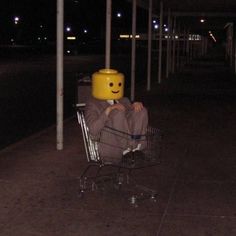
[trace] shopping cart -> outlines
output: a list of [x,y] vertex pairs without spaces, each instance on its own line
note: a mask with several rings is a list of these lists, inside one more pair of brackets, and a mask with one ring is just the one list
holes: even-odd
[[105,126],[102,132],[106,132],[110,135],[118,135],[125,139],[133,139],[137,138],[146,142],[146,148],[140,152],[142,155],[130,155],[129,158],[122,158],[117,162],[103,160],[99,152],[99,145],[114,145],[110,143],[103,143],[100,135],[95,137],[90,134],[84,117],[85,103],[76,104],[77,112],[77,118],[81,128],[88,165],[86,167],[79,178],[80,185],[79,190],[79,194],[81,198],[88,189],[94,191],[98,189],[104,189],[108,186],[120,191],[122,190],[123,186],[127,186],[131,188],[139,189],[140,190],[129,197],[131,204],[137,206],[137,202],[147,198],[155,201],[157,193],[156,190],[151,189],[141,185],[137,184],[131,176],[132,172],[137,169],[147,168],[153,166],[161,164],[161,147],[162,135],[159,129],[152,127],[148,127],[145,135],[134,136]]

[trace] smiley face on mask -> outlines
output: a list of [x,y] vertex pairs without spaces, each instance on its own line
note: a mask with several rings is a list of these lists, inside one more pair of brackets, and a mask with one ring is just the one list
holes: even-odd
[[92,96],[98,99],[103,100],[114,100],[122,98],[124,93],[124,76],[122,73],[118,73],[118,71],[111,69],[102,69],[92,75]]

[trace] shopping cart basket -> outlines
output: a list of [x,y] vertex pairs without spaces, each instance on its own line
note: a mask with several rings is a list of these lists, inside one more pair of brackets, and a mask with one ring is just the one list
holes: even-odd
[[[90,135],[84,116],[85,104],[77,104],[77,118],[81,128],[87,160],[88,164],[79,178],[80,185],[79,194],[82,197],[87,189],[94,190],[104,187],[108,182],[117,189],[121,189],[124,184],[137,187],[143,191],[138,195],[132,195],[130,198],[132,204],[136,205],[138,200],[146,198],[156,199],[156,191],[147,187],[139,185],[132,180],[131,176],[131,172],[136,169],[146,168],[161,164],[161,146],[162,136],[160,130],[154,127],[148,127],[145,135],[134,136],[126,133],[115,130],[109,127],[105,127],[102,132],[106,132],[110,135],[118,135],[125,139],[133,139],[137,138],[140,140],[144,140],[146,144],[146,148],[140,153],[143,155],[132,155],[128,158],[121,158],[119,162],[104,161],[102,157],[99,154],[99,148],[98,148],[102,141],[99,136],[94,137]],[[101,143],[104,145],[114,145],[110,143]],[[108,168],[113,170],[107,172]]]

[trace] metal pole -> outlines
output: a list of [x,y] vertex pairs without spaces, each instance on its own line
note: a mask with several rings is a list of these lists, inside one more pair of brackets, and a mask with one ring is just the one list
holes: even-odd
[[64,0],[57,0],[57,89],[56,93],[57,95],[57,150],[62,150],[63,148],[63,95],[64,91],[63,86],[63,78],[64,66],[63,62],[64,50],[64,44],[63,46],[64,40]]
[[105,68],[110,68],[110,61],[111,45],[111,17],[112,13],[111,12],[112,4],[112,0],[107,0],[106,3],[106,37],[105,54]]
[[234,33],[235,40],[234,38],[234,72],[236,75],[236,38]]
[[132,15],[132,44],[131,61],[131,101],[134,101],[135,95],[135,68],[136,50],[136,0],[133,0]]
[[170,9],[168,9],[168,31],[167,38],[168,36],[167,41],[167,45],[166,60],[166,78],[168,78],[170,69],[170,36],[171,24],[171,20]]
[[183,40],[183,49],[182,47],[183,55],[183,64],[185,64],[186,52],[186,30],[184,27]]
[[180,64],[180,25],[178,25],[177,36],[178,34],[177,43],[177,63],[176,64],[177,70],[179,70]]
[[205,37],[203,36],[201,36],[201,56],[204,56],[204,51]]
[[186,40],[187,40],[186,47],[186,61],[188,65],[190,61],[190,45],[189,34],[189,30],[187,31]]
[[230,28],[230,66],[232,69],[233,65],[233,39],[234,33],[233,35],[234,32],[233,31],[234,25],[233,22]]
[[168,73],[170,74],[172,71],[172,55],[173,45],[172,41],[173,33],[173,24],[171,14],[170,17],[170,22],[169,37],[170,35],[169,41],[170,39],[169,43],[170,47],[169,52],[169,68]]
[[162,36],[163,20],[163,3],[161,0],[160,5],[160,19],[159,34],[159,62],[158,77],[158,83],[161,83],[162,67]]
[[172,33],[173,31],[173,37],[172,35],[173,39],[173,47],[172,62],[172,73],[176,72],[175,71],[175,63],[176,57],[175,59],[176,53],[176,41],[175,37],[176,27],[176,17],[175,15],[173,25],[173,29]]
[[152,40],[152,0],[149,0],[149,7],[148,24],[148,52],[147,69],[147,91],[150,91],[151,87],[151,56]]

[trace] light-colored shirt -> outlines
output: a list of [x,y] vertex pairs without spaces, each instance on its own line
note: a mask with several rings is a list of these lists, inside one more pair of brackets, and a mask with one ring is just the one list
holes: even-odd
[[117,100],[107,100],[107,102],[111,105],[113,105],[115,102],[116,101],[117,104],[119,102]]

